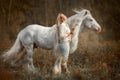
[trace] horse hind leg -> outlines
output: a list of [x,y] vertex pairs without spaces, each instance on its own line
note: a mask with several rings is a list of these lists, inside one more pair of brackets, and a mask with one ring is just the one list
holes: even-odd
[[35,68],[33,64],[33,45],[28,45],[30,46],[25,47],[27,53],[26,56],[26,61],[27,65],[28,73],[35,73],[36,72]]

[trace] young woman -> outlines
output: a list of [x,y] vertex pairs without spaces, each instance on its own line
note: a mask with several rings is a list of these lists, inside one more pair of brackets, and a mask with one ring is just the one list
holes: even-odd
[[69,48],[70,50],[69,44],[71,40],[71,36],[72,34],[68,25],[66,22],[67,18],[64,14],[60,13],[59,15],[58,13],[57,21],[58,35],[58,43],[60,48],[61,54],[63,58],[67,59],[69,54]]
[[67,18],[64,14],[60,13],[61,14],[58,14],[57,21],[56,25],[57,23],[58,37],[58,41],[55,52],[57,57],[57,59],[55,63],[54,70],[53,69],[55,75],[56,74],[61,74],[61,63],[62,65],[65,69],[67,73],[68,72],[67,67],[67,62],[69,55],[70,48],[69,43],[70,45],[71,38],[73,34],[73,31],[71,31],[66,21],[67,19]]

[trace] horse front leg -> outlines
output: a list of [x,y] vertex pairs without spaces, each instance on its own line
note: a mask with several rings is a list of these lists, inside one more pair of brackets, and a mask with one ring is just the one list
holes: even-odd
[[53,70],[53,74],[56,75],[61,75],[61,58],[59,57],[57,57]]
[[68,75],[70,72],[68,69],[67,64],[68,59],[64,59],[62,56],[61,60],[61,64],[64,72],[65,71]]

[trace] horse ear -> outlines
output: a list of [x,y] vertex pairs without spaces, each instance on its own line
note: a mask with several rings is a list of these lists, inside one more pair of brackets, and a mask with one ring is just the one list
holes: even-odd
[[88,12],[86,10],[84,16],[88,14]]
[[75,9],[72,10],[76,13],[79,13],[79,11]]

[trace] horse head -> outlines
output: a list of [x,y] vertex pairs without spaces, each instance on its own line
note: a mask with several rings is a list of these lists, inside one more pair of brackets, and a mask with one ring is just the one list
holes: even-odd
[[68,18],[67,23],[69,24],[70,28],[74,28],[74,37],[73,35],[72,40],[70,46],[71,46],[70,53],[72,53],[77,49],[78,41],[79,37],[78,39],[79,33],[82,29],[84,27],[90,28],[90,29],[98,31],[96,32],[101,32],[101,28],[99,24],[97,22],[92,16],[89,10],[83,9],[79,10],[74,10],[75,13],[78,13]]
[[77,11],[79,10],[75,10],[73,11],[77,13],[76,21],[81,24],[81,19],[82,21],[83,26],[85,26],[93,30],[96,30],[97,32],[101,32],[101,28],[97,21],[92,17],[92,15],[89,10],[83,9],[81,10]]

